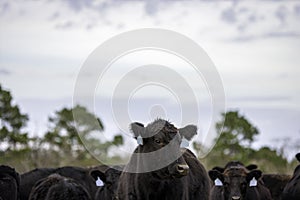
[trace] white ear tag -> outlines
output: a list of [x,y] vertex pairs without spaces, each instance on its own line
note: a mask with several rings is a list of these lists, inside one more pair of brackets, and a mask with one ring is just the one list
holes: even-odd
[[214,183],[216,187],[217,186],[223,186],[223,184],[219,178],[215,179]]
[[252,187],[257,186],[257,180],[255,178],[254,176],[250,182],[249,186]]
[[138,145],[143,145],[143,139],[140,135],[137,137],[137,141]]
[[104,182],[98,177],[98,179],[96,181],[96,186],[101,187],[99,186],[104,186]]
[[189,147],[189,141],[184,137],[183,136],[180,146],[180,148],[185,148]]

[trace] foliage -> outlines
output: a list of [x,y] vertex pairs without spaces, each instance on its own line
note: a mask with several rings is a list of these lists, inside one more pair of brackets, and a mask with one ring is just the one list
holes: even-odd
[[[291,167],[286,158],[284,157],[282,152],[278,153],[278,151],[274,149],[267,147],[263,147],[257,150],[252,147],[252,143],[255,141],[255,137],[260,134],[259,133],[258,129],[253,125],[243,116],[237,111],[230,111],[226,113],[222,113],[222,120],[216,123],[216,129],[221,132],[220,137],[216,139],[216,144],[212,150],[205,159],[202,160],[209,170],[215,166],[224,166],[228,161],[232,161],[234,160],[243,162],[245,165],[254,163],[258,165],[262,170],[269,173],[274,172],[278,172],[282,173],[286,172],[290,172]],[[201,148],[204,148],[200,144],[194,143],[194,148],[199,152]]]
[[[82,140],[86,140],[89,134],[94,131],[103,131],[103,126],[100,120],[96,120],[96,124],[95,121],[96,117],[93,114],[88,112],[84,107],[77,105],[73,109],[63,108],[62,110],[55,112],[55,116],[49,118],[50,130],[45,134],[43,142],[48,143],[50,148],[55,150],[56,149],[64,149],[65,153],[69,153],[74,152],[81,153],[85,151],[84,144],[83,146]],[[79,117],[75,122],[73,112],[80,113]],[[77,130],[79,130],[81,138],[78,135]]]
[[25,127],[28,120],[28,116],[26,114],[22,114],[19,109],[18,105],[14,105],[12,101],[12,97],[10,92],[4,89],[3,89],[0,84],[0,144],[1,150],[7,151],[21,149],[19,150],[26,149],[29,141],[28,136],[29,135],[21,130]]
[[[100,134],[104,129],[103,124],[99,118],[82,106],[78,105],[73,108],[63,108],[48,118],[49,127],[47,132],[40,137],[29,137],[27,133],[21,132],[28,120],[28,116],[21,113],[18,106],[13,104],[13,99],[9,91],[3,90],[0,84],[0,87],[0,162],[2,164],[7,164],[16,167],[19,172],[27,171],[39,167],[56,167],[66,165],[88,166],[101,164],[88,153],[83,144],[91,144],[95,147],[92,154],[97,155],[97,152],[109,158],[106,159],[120,160],[119,156],[108,157],[109,148],[123,144],[123,137],[120,135],[115,135],[112,141],[106,141],[102,142],[92,137],[91,134]],[[76,120],[73,119],[75,114]]]
[[289,171],[289,164],[285,157],[284,158],[283,154],[279,153],[275,150],[270,148],[271,147],[261,147],[259,150],[255,151],[253,151],[251,155],[248,157],[248,161],[249,163],[253,162],[257,164],[260,168],[260,169],[269,173],[286,173],[286,171]]
[[115,136],[113,141],[105,141],[104,143],[90,136],[92,133],[96,133],[100,135],[104,128],[101,120],[91,113],[83,106],[78,105],[73,108],[64,108],[56,112],[54,116],[49,117],[49,121],[50,129],[45,135],[41,141],[41,145],[49,147],[49,151],[53,152],[53,154],[57,154],[59,160],[62,160],[57,164],[62,165],[77,162],[84,162],[88,160],[93,159],[90,155],[85,148],[84,143],[94,147],[92,154],[95,155],[101,150],[101,154],[107,155],[108,150],[111,146],[123,144],[123,139],[121,135]]

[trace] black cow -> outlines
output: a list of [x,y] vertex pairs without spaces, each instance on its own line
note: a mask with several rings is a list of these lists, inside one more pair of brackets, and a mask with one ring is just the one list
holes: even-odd
[[94,196],[97,190],[97,187],[94,180],[90,175],[90,169],[83,168],[79,167],[66,166],[66,167],[57,168],[55,172],[56,173],[61,174],[59,175],[74,179],[75,180],[80,184],[85,187],[91,196]]
[[20,193],[20,199],[23,200],[28,200],[31,190],[36,183],[37,182],[41,179],[45,178],[51,174],[56,172],[54,168],[39,168],[30,171],[23,174],[21,174]]
[[254,170],[250,171],[242,166],[233,166],[228,168],[222,173],[217,170],[210,170],[209,173],[210,178],[217,184],[211,188],[211,192],[210,194],[211,200],[268,200],[272,199],[269,190],[264,186],[262,181],[260,180],[262,173],[260,170]]
[[[295,168],[293,175],[291,179],[287,184],[284,189],[282,195],[282,200],[299,200],[300,198],[300,164]],[[299,152],[296,156],[297,160],[300,162],[300,154]]]
[[99,177],[100,178],[104,185],[100,187],[99,188],[96,193],[95,198],[95,200],[103,200],[101,199],[112,200],[117,199],[117,191],[119,178],[123,169],[124,166],[116,166],[113,168],[109,168],[104,171],[104,172],[100,170],[97,169],[90,172],[95,181],[97,181]]
[[290,175],[278,174],[263,174],[262,179],[264,183],[264,184],[270,191],[273,200],[281,200],[282,193],[286,185],[291,178],[291,176]]
[[66,199],[75,200],[91,200],[91,198],[89,194],[85,188],[80,184],[76,181],[72,179],[64,177],[58,174],[53,174],[51,175],[38,181],[32,189],[31,194],[30,192],[29,200],[68,200]]
[[54,173],[58,174],[65,177],[71,178],[75,180],[84,187],[86,188],[90,195],[90,196],[94,196],[95,192],[96,194],[97,188],[94,179],[90,176],[89,171],[90,173],[90,169],[88,169],[77,167],[65,166],[67,167],[53,168],[41,168],[30,171],[25,173],[21,175],[21,200],[28,200],[32,187],[36,184],[36,182]]
[[[174,200],[179,199],[208,199],[209,193],[209,180],[205,169],[192,152],[186,149],[181,149],[180,145],[182,141],[190,140],[197,132],[197,127],[193,125],[189,125],[183,128],[178,129],[172,124],[167,121],[161,119],[157,119],[145,127],[140,123],[135,123],[131,124],[131,129],[136,139],[141,141],[141,137],[143,141],[135,150],[129,162],[122,173],[119,180],[118,193],[119,199],[124,200],[142,199],[145,200],[165,199],[166,200],[170,199]],[[153,167],[161,165],[163,162],[165,165],[160,168],[153,170]]]
[[19,174],[15,171],[15,169],[5,165],[0,165],[0,199],[7,200],[18,200],[19,198],[19,194],[20,178]]

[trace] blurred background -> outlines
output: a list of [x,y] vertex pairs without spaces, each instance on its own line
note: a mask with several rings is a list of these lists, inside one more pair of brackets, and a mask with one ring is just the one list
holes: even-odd
[[[242,160],[245,164],[255,163],[267,172],[291,173],[296,163],[293,159],[296,152],[300,152],[300,85],[299,81],[300,69],[300,2],[292,1],[157,1],[86,0],[78,1],[67,0],[63,1],[10,1],[0,0],[0,82],[1,86],[0,95],[0,163],[12,165],[20,171],[26,171],[35,167],[73,165],[85,166],[98,165],[99,161],[89,154],[78,137],[73,119],[72,108],[83,113],[82,125],[85,139],[93,148],[89,149],[94,156],[101,155],[115,163],[121,162],[126,156],[115,153],[125,143],[134,149],[136,143],[120,130],[109,117],[109,110],[97,110],[93,113],[93,108],[83,105],[72,106],[72,99],[77,76],[85,60],[95,48],[108,39],[123,32],[141,28],[163,28],[178,32],[190,38],[199,44],[213,61],[222,79],[226,97],[226,114],[221,112],[219,121],[209,123],[210,112],[209,94],[204,92],[204,100],[200,103],[203,108],[203,125],[199,130],[203,135],[209,126],[213,126],[222,133],[215,147],[202,161],[208,169],[216,165],[222,165],[231,160]],[[149,100],[157,94],[151,89],[146,93],[141,93],[133,109],[140,110],[133,118],[147,124],[154,116],[148,117],[148,104],[165,104],[166,98]],[[119,70],[118,66],[135,66],[137,61],[153,60],[158,64],[166,62],[172,58],[150,52],[134,55],[116,64],[114,74]],[[205,145],[195,141],[190,145],[199,156]],[[166,117],[178,125],[177,113],[171,113],[166,110]],[[98,132],[104,133],[105,137],[96,140],[92,135]],[[99,125],[89,123],[88,118],[98,117]],[[165,114],[158,107],[155,112]],[[118,77],[110,76],[111,79],[117,81]],[[219,126],[225,121],[224,130]],[[143,108],[147,108],[147,112],[144,116]],[[203,85],[203,82],[193,84]],[[128,139],[133,141],[127,144]]]

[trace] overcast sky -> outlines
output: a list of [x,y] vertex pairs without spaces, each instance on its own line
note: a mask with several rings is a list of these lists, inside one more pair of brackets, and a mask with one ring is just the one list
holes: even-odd
[[[292,142],[300,138],[300,65],[300,2],[296,1],[170,1],[123,1],[119,0],[107,1],[74,1],[70,0],[62,1],[12,1],[0,0],[0,83],[5,88],[11,90],[16,103],[20,105],[23,112],[28,113],[30,118],[29,129],[31,133],[40,134],[47,129],[47,117],[55,111],[63,107],[72,105],[72,99],[76,78],[84,62],[93,50],[106,40],[123,32],[143,28],[159,28],[168,29],[183,34],[199,44],[213,61],[221,77],[226,97],[226,110],[239,109],[253,124],[257,126],[261,133],[254,145],[258,147],[264,145],[278,146],[283,140],[275,142],[276,138],[290,137]],[[182,62],[169,55],[150,52],[142,54],[131,55],[115,64],[115,69],[122,65],[127,66],[146,64],[155,58],[155,64],[183,66]],[[132,109],[141,111],[134,115],[135,120],[140,116],[145,123],[147,118],[142,117],[142,109],[148,108],[156,94],[165,94],[155,87],[137,94],[144,101],[138,100]],[[109,131],[116,132],[118,130],[108,118],[109,110],[96,114],[100,115]],[[166,102],[166,111],[170,120],[177,121],[176,112],[171,112]],[[200,106],[204,109],[204,113],[209,115],[209,108],[205,109],[206,105],[210,105],[207,97]],[[204,126],[200,129],[205,132],[210,116],[203,116]],[[111,80],[118,81],[117,70],[110,76]],[[196,87],[197,82],[191,78],[191,84]],[[187,70],[182,74],[188,75],[191,71]],[[154,107],[158,113],[164,111]],[[204,91],[203,95],[210,96]],[[200,80],[199,85],[204,84]]]

